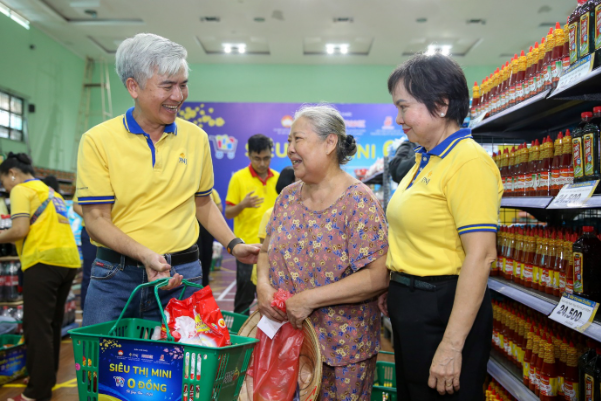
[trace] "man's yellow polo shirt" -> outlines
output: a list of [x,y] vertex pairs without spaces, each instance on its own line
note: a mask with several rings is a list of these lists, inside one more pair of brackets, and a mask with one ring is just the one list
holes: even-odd
[[263,203],[257,208],[245,208],[239,215],[234,218],[234,234],[245,241],[246,243],[253,244],[259,243],[258,230],[261,220],[266,210],[273,207],[276,199],[278,195],[275,186],[280,174],[270,169],[265,181],[260,178],[253,169],[251,165],[234,173],[229,184],[226,200],[226,204],[231,206],[239,204],[245,197],[249,193],[253,191],[255,195],[263,199]]
[[[23,271],[32,266],[39,263],[70,268],[79,268],[81,264],[78,250],[67,215],[66,205],[61,195],[55,192],[53,200],[49,203],[34,223],[30,225],[30,229],[25,239],[16,241],[16,247],[21,263]],[[39,179],[31,179],[15,186],[10,192],[11,210],[11,219],[26,218],[30,221],[42,203],[48,199],[50,188]]]
[[212,162],[207,134],[197,126],[179,118],[173,123],[167,126],[160,140],[155,144],[134,119],[130,108],[124,115],[98,125],[83,135],[79,148],[77,182],[77,193],[79,204],[84,205],[113,203],[111,215],[113,224],[137,242],[160,254],[172,253],[184,250],[196,243],[199,233],[196,215],[195,196],[207,196],[211,194],[214,182]]
[[429,152],[420,146],[416,151],[416,163],[400,183],[387,208],[387,217],[389,225],[389,249],[386,266],[391,270],[419,276],[459,275],[465,256],[460,235],[477,231],[497,232],[499,211],[503,188],[499,171],[493,160],[481,146],[473,140],[469,129],[461,129],[446,139]]

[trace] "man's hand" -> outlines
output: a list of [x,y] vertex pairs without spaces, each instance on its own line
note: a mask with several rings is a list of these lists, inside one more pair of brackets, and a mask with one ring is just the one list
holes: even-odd
[[460,390],[460,375],[462,363],[462,351],[461,347],[454,346],[444,338],[438,347],[432,361],[428,383],[429,387],[437,390],[440,395],[450,394]]
[[257,262],[258,255],[260,251],[260,244],[241,244],[236,245],[232,251],[232,255],[239,261],[246,264],[256,264]]
[[164,290],[170,290],[181,285],[183,277],[182,275],[176,273],[172,278],[170,275],[171,267],[167,262],[164,256],[156,253],[149,250],[148,254],[142,259],[148,277],[148,281],[151,282],[160,279],[171,278],[166,286],[160,288]]
[[286,300],[286,307],[288,319],[289,321],[295,329],[302,329],[304,320],[312,313],[314,309],[311,305],[311,298],[310,294],[308,290],[301,292],[296,294]]
[[286,321],[287,317],[286,314],[279,309],[271,306],[274,294],[278,291],[268,284],[263,285],[259,284],[256,289],[258,301],[258,309],[261,315],[269,318],[275,321],[281,322]]
[[263,202],[265,198],[261,198],[255,195],[251,195],[255,192],[254,191],[250,191],[240,203],[240,205],[244,208],[259,208]]

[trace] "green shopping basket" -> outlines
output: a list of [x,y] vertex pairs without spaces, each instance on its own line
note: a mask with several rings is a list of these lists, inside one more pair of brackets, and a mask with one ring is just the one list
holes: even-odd
[[[167,330],[167,340],[150,340],[157,322],[147,320],[123,317],[132,298],[137,291],[145,287],[154,286],[155,297],[162,311],[158,290],[170,280],[166,278],[138,286],[131,294],[118,320],[75,329],[69,331],[73,342],[79,401],[108,401],[117,399],[116,394],[125,397],[122,392],[127,392],[127,398],[143,397],[170,400],[195,401],[200,400],[236,400],[242,386],[255,343],[259,340],[240,336],[231,335],[232,345],[219,348],[177,343]],[[182,299],[187,286],[202,288],[202,286],[183,280],[184,287],[178,299]],[[163,322],[167,328],[164,314],[162,310]],[[179,379],[179,373],[182,377],[181,385]]]
[[16,334],[2,334],[0,337],[0,386],[1,386],[17,378],[25,376],[27,372],[25,365],[26,349],[24,344],[22,335]]
[[[231,334],[237,334],[240,329],[244,323],[249,317],[248,315],[226,311],[222,311],[223,316],[226,324],[226,326]],[[253,303],[252,305],[243,312],[249,311],[251,307],[257,304]]]
[[[376,363],[375,378],[371,397],[371,401],[397,401],[396,378],[395,363],[391,362],[384,362],[380,361]],[[379,352],[383,354],[394,355],[393,353],[384,351]]]

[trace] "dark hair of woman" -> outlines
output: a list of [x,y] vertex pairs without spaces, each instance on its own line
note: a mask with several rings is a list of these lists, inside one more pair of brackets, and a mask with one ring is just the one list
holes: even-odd
[[28,155],[24,153],[16,153],[9,152],[7,158],[0,165],[0,174],[7,175],[10,170],[15,168],[26,174],[35,175],[34,171],[32,161]]

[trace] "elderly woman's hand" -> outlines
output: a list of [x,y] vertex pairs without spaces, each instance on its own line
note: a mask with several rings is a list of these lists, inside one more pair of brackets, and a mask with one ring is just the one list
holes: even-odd
[[287,320],[287,315],[277,308],[270,306],[274,296],[274,294],[278,291],[268,284],[258,284],[257,288],[258,308],[262,316],[266,316],[271,319],[275,321],[281,322]]
[[440,395],[451,394],[460,390],[460,375],[462,363],[462,348],[449,342],[444,338],[438,347],[432,361],[428,383],[429,387],[437,390]]
[[311,305],[309,291],[304,291],[294,295],[286,301],[286,307],[288,319],[289,321],[295,329],[301,329],[304,320],[312,313],[314,309]]

